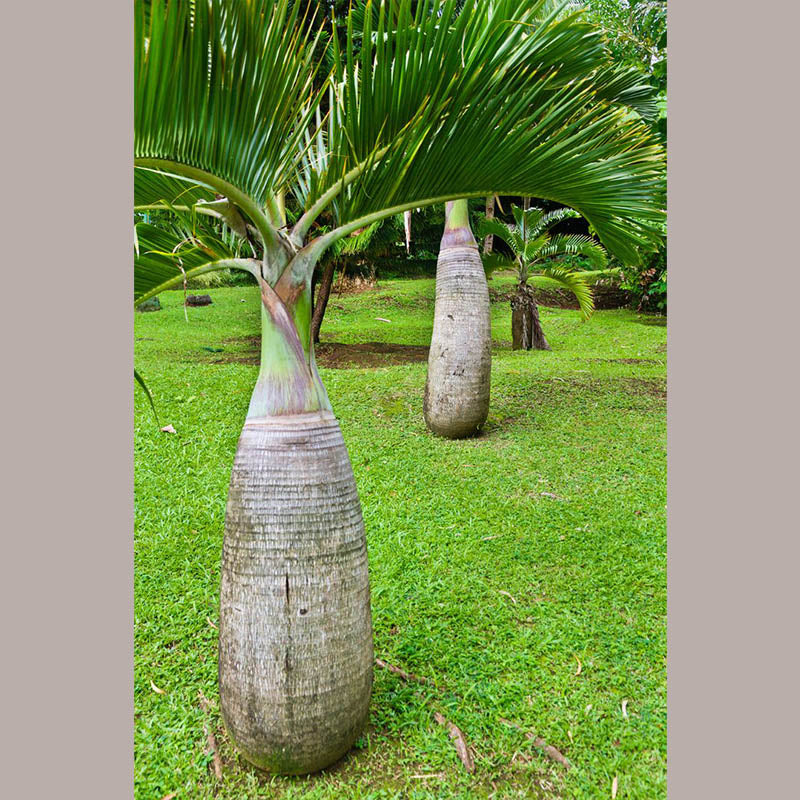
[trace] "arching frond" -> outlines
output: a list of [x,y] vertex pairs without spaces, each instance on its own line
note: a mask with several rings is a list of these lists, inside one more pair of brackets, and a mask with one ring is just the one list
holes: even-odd
[[565,219],[580,218],[580,214],[573,209],[565,208],[560,208],[552,211],[543,213],[539,221],[538,225],[534,226],[531,232],[531,236],[537,236],[544,231],[549,229],[559,222]]
[[594,299],[592,289],[587,280],[581,273],[560,266],[552,266],[541,270],[539,274],[555,281],[573,293],[578,303],[583,318],[587,320],[594,310]]
[[134,209],[141,209],[163,207],[165,202],[172,205],[190,206],[199,201],[212,201],[216,198],[214,192],[208,188],[161,172],[143,168],[134,168]]
[[[347,46],[340,53],[336,36],[330,40],[334,72],[322,91],[314,90],[314,44],[296,18],[298,4],[283,0],[153,0],[148,26],[144,26],[143,0],[137,0],[135,44],[135,163],[186,177],[230,199],[256,226],[265,240],[278,240],[276,214],[264,212],[275,196],[297,185],[306,211],[294,230],[302,237],[322,211],[333,211],[336,226],[319,245],[320,251],[336,240],[389,215],[446,200],[497,193],[541,197],[576,209],[595,227],[601,240],[624,261],[637,262],[640,249],[656,244],[664,214],[664,153],[638,117],[602,97],[610,61],[602,32],[576,14],[542,16],[545,3],[518,0],[466,3],[459,14],[457,0],[395,1],[396,15],[390,18],[381,2],[376,29],[372,14],[365,15],[359,38],[349,17]],[[316,117],[323,95],[331,97],[329,115]]]
[[507,244],[513,247],[512,242],[516,240],[513,237],[514,232],[512,228],[497,218],[488,218],[484,216],[480,218],[476,226],[476,232],[479,240],[489,235],[496,236]]
[[[656,244],[655,224],[664,217],[663,153],[643,123],[623,108],[597,98],[603,68],[610,65],[600,32],[574,15],[526,27],[525,21],[534,19],[538,5],[515,0],[467,6],[449,28],[438,24],[435,15],[414,18],[406,28],[388,31],[381,15],[376,36],[364,36],[362,54],[357,59],[351,29],[347,51],[340,56],[326,143],[330,154],[315,193],[336,192],[340,223],[358,227],[373,216],[458,197],[484,196],[492,192],[543,197],[575,208],[590,220],[606,244],[625,260],[638,260],[638,249]],[[444,18],[454,7],[452,1],[437,4]],[[313,206],[314,193],[306,201]]]
[[315,39],[303,40],[297,21],[299,5],[288,0],[210,0],[203,2],[152,0],[145,28],[145,3],[139,0],[135,3],[135,101],[134,152],[138,163],[170,171],[170,167],[193,167],[193,180],[213,187],[216,180],[230,184],[263,209],[273,194],[288,183],[298,156],[297,146],[319,99],[312,86],[316,67],[313,59]]
[[221,269],[232,268],[243,269],[257,275],[258,262],[241,257],[238,251],[222,233],[216,231],[206,222],[198,218],[194,224],[188,225],[180,214],[176,214],[176,223],[170,228],[159,227],[143,222],[135,226],[136,246],[134,250],[134,306],[161,292],[179,285],[186,279]]
[[485,273],[488,277],[494,272],[500,270],[513,269],[517,269],[517,263],[515,258],[494,251],[491,253],[481,255]]
[[604,269],[607,264],[607,256],[604,249],[590,237],[577,234],[559,235],[551,237],[549,241],[537,254],[540,259],[562,255],[580,255],[586,257],[596,269]]

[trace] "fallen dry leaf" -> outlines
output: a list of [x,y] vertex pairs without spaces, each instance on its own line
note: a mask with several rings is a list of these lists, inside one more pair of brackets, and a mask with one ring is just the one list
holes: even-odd
[[207,615],[207,621],[210,626],[216,630],[218,630],[217,626]]
[[[543,751],[547,757],[563,765],[566,769],[570,769],[572,765],[569,762],[558,749],[551,745],[549,745],[541,738],[526,730],[525,735],[535,746]],[[524,730],[519,726],[505,718],[498,718],[500,722],[518,730]]]
[[482,536],[482,541],[487,541],[498,538],[502,535],[499,534],[498,535],[494,535],[483,537]]
[[206,753],[212,755],[212,762],[215,776],[218,781],[222,780],[223,775],[221,758],[218,751],[215,737],[207,725],[204,724],[204,729],[207,735],[207,741],[208,745]]
[[435,683],[430,679],[409,673],[395,666],[390,664],[379,658],[375,658],[375,662],[377,666],[388,671],[409,682],[416,682],[433,686],[435,687]]
[[474,772],[474,762],[464,734],[457,726],[445,719],[443,715],[436,711],[433,716],[438,723],[447,727],[451,740],[453,741],[458,755],[468,773]]
[[515,605],[517,601],[515,599],[509,592],[503,590],[499,590],[499,593],[506,596],[510,598]]
[[627,707],[628,703],[628,699],[624,699],[621,705],[623,718],[628,718]]
[[156,686],[152,680],[150,680],[150,685],[152,689],[155,693],[163,695],[165,691]]
[[164,796],[161,800],[173,800],[177,797],[177,793],[172,793]]
[[383,318],[377,317],[379,318],[374,318],[378,321],[381,321],[387,323],[391,323],[391,320],[390,320]]
[[174,434],[178,432],[175,429],[172,424],[168,424],[168,425],[161,428],[161,432],[170,433]]
[[575,657],[578,665],[576,670],[575,673],[576,676],[581,674],[582,670],[582,665],[580,659],[578,659],[576,655]]
[[618,783],[618,776],[614,776],[612,783],[611,794],[612,799],[617,797]]

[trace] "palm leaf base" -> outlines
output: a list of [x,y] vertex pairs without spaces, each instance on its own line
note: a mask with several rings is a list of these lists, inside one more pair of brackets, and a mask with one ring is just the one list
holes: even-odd
[[532,288],[526,284],[520,283],[511,301],[512,315],[512,350],[522,349],[551,350],[541,326],[538,307]]

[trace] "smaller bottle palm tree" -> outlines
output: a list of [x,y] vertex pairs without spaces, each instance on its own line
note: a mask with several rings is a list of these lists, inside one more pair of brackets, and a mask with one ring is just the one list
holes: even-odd
[[544,276],[562,285],[574,294],[584,318],[588,319],[594,309],[593,293],[585,273],[564,264],[553,263],[551,259],[566,255],[585,256],[596,269],[604,269],[608,261],[604,248],[589,236],[576,234],[554,235],[549,231],[555,224],[565,219],[581,217],[575,210],[564,208],[548,212],[535,207],[525,209],[512,205],[515,225],[507,225],[498,219],[484,218],[479,227],[480,237],[491,235],[502,240],[512,250],[512,256],[494,252],[483,257],[487,273],[500,269],[514,269],[519,277],[516,291],[511,301],[513,349],[529,349],[551,350],[540,325],[538,308],[533,289],[527,282],[533,274]]

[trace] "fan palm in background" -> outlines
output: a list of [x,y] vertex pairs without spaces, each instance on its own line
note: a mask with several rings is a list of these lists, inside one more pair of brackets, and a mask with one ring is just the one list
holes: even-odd
[[482,236],[491,235],[503,241],[511,251],[511,256],[496,252],[483,258],[487,274],[498,269],[514,269],[517,279],[517,286],[511,301],[512,311],[512,349],[550,349],[541,327],[538,310],[533,289],[527,282],[534,274],[546,277],[572,292],[577,300],[584,319],[588,319],[595,307],[591,286],[586,273],[564,264],[553,263],[549,260],[563,256],[582,256],[596,270],[603,270],[608,264],[605,249],[590,237],[579,234],[552,234],[549,230],[561,220],[580,217],[578,213],[570,209],[558,209],[548,212],[538,208],[524,209],[512,204],[515,225],[507,225],[497,219],[484,218],[478,227]]
[[[164,209],[175,216],[175,226],[155,231],[139,222],[134,253],[135,302],[215,268],[250,271],[261,288],[262,362],[232,469],[224,535],[219,634],[220,706],[232,739],[249,761],[272,772],[301,773],[325,768],[349,749],[367,718],[372,675],[372,642],[364,528],[349,457],[313,358],[310,288],[313,269],[326,250],[354,232],[404,210],[495,192],[548,198],[580,210],[612,251],[625,260],[657,242],[657,224],[663,217],[663,152],[638,119],[599,96],[609,82],[609,57],[600,32],[577,16],[540,18],[541,4],[522,0],[490,0],[458,9],[455,0],[385,3],[357,29],[349,15],[345,45],[329,39],[330,71],[320,75],[318,27],[287,0],[137,0],[135,7],[135,207]],[[323,215],[330,223],[323,232],[314,226]],[[397,14],[389,25],[387,6]]]

